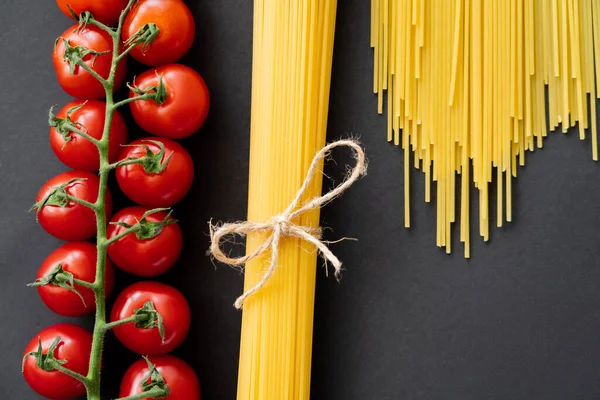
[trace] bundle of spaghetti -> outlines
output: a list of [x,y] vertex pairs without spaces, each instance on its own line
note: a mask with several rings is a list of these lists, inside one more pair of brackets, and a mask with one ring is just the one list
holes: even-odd
[[[314,156],[325,145],[337,0],[255,0],[254,9],[253,60],[248,221],[266,221],[285,210],[301,187]],[[313,246],[297,238],[283,237],[279,247],[278,264],[272,276],[261,290],[245,301],[243,311],[237,399],[242,400],[254,400],[309,399],[313,323],[317,254]],[[270,253],[249,262],[245,269],[245,291],[255,286],[263,277],[270,260]],[[293,222],[301,226],[318,227],[320,213],[317,209],[306,213]],[[251,253],[265,241],[267,233],[249,233],[247,241],[247,255]],[[319,173],[305,194],[305,198],[313,198],[321,194],[322,177]]]
[[[543,146],[548,129],[566,132],[578,122],[579,138],[586,141],[586,130],[591,130],[592,159],[598,161],[596,101],[600,82],[600,4],[595,0],[371,0],[371,45],[374,49],[374,91],[378,96],[378,113],[383,113],[386,102],[388,122],[387,138],[404,149],[405,226],[410,227],[410,164],[425,173],[425,201],[431,202],[431,181],[436,183],[437,222],[436,244],[451,253],[452,224],[460,217],[460,239],[464,244],[465,257],[470,257],[470,186],[476,186],[479,199],[479,234],[487,242],[490,231],[490,184],[496,180],[496,226],[512,220],[512,180],[517,177],[518,166],[524,166],[527,152]],[[459,182],[460,214],[455,209]]]

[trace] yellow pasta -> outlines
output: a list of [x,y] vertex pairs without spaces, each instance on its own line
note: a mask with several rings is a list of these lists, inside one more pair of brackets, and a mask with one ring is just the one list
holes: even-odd
[[[255,0],[254,9],[253,62],[249,195],[248,220],[253,221],[265,221],[285,210],[301,186],[314,156],[325,144],[336,11],[336,0]],[[261,290],[245,302],[243,314],[237,400],[309,400],[312,335],[317,255],[313,246],[296,238],[284,238],[279,248],[279,263],[271,278]],[[268,255],[248,262],[245,269],[245,291],[259,282],[268,266]],[[303,226],[317,227],[319,222],[319,209],[304,214],[296,224]],[[251,252],[264,242],[265,236],[257,233],[250,233],[247,240],[247,252]],[[306,194],[307,199],[321,194],[322,178],[315,178]],[[372,36],[378,40],[380,32]],[[379,7],[375,1],[373,11]]]
[[[548,129],[566,132],[577,123],[580,140],[590,140],[593,160],[598,161],[597,119],[595,101],[600,95],[600,7],[598,0],[372,0],[371,42],[375,55],[374,91],[378,96],[378,112],[383,113],[384,95],[387,87],[388,139],[403,148],[405,160],[404,181],[405,226],[410,227],[410,152],[414,158],[414,166],[425,174],[425,201],[430,202],[433,181],[436,189],[436,244],[451,253],[452,223],[460,220],[460,241],[464,243],[464,257],[470,257],[470,185],[478,189],[479,235],[487,242],[490,231],[490,184],[496,178],[496,226],[512,220],[512,179],[517,177],[517,167],[525,164],[526,152],[542,147]],[[460,193],[460,218],[456,213],[457,193]]]

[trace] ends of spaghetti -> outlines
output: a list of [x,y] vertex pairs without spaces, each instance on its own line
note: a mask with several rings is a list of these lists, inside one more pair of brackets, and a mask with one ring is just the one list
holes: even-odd
[[[431,185],[435,182],[437,219],[436,243],[450,252],[452,224],[456,221],[456,176],[460,174],[460,239],[465,245],[465,257],[469,257],[470,189],[472,184],[479,192],[479,234],[487,241],[490,233],[490,187],[496,187],[496,226],[512,221],[512,179],[517,177],[517,167],[525,165],[526,152],[541,148],[548,129],[566,132],[578,122],[579,139],[591,141],[593,161],[599,160],[595,99],[600,97],[600,7],[596,0],[372,0],[371,43],[375,50],[374,90],[378,96],[378,112],[383,113],[384,95],[387,94],[388,140],[403,147],[405,160],[404,189],[405,226],[410,227],[409,148],[413,154],[415,166],[425,174],[425,202],[431,201]],[[588,122],[588,97],[591,103]],[[496,186],[489,186],[495,176]]]

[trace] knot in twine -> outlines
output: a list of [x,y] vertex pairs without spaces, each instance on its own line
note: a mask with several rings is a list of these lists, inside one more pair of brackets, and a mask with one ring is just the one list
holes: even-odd
[[[333,265],[335,276],[339,279],[342,269],[342,263],[331,251],[325,242],[321,240],[322,228],[313,228],[295,224],[293,220],[305,213],[315,209],[320,208],[341,195],[362,176],[366,173],[366,161],[364,151],[358,142],[354,140],[339,140],[324,147],[315,156],[311,164],[303,184],[290,204],[283,213],[275,216],[266,222],[255,222],[249,221],[233,223],[226,223],[218,227],[209,222],[211,242],[209,254],[219,261],[228,265],[238,267],[264,254],[270,249],[271,253],[270,265],[259,282],[253,287],[245,292],[235,301],[234,305],[237,309],[241,309],[247,299],[259,291],[268,281],[277,267],[278,262],[280,241],[284,237],[295,237],[315,245],[322,257]],[[355,166],[343,182],[332,190],[322,196],[313,198],[299,207],[300,201],[317,173],[319,164],[335,147],[348,147],[352,149],[357,162]],[[245,256],[232,258],[225,254],[221,247],[221,243],[226,237],[234,235],[244,236],[252,232],[271,232],[263,244]]]

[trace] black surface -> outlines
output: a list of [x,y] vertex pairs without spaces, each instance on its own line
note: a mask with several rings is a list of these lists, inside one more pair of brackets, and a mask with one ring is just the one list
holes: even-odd
[[[347,270],[341,285],[319,273],[314,345],[313,400],[370,399],[600,399],[600,250],[597,234],[600,223],[600,167],[590,160],[589,143],[581,143],[575,135],[552,134],[544,150],[530,156],[515,185],[515,222],[500,230],[493,229],[491,245],[474,240],[472,261],[464,261],[458,247],[451,257],[434,246],[434,206],[423,204],[423,177],[414,172],[413,229],[404,230],[402,215],[402,153],[385,141],[384,119],[375,115],[376,98],[371,93],[372,59],[369,47],[369,0],[340,0],[332,90],[329,138],[360,133],[370,160],[370,174],[343,197],[323,210],[323,224],[334,229],[329,238],[354,235],[361,241],[333,245]],[[192,364],[201,378],[204,399],[234,399],[236,383],[240,314],[230,306],[242,288],[242,275],[225,266],[213,266],[204,253],[208,245],[206,221],[243,219],[246,211],[251,63],[252,0],[193,1],[189,2],[199,27],[193,51],[182,60],[203,74],[212,93],[212,109],[207,123],[200,133],[185,142],[195,160],[197,175],[193,191],[177,209],[185,235],[185,249],[179,265],[163,279],[179,288],[190,301],[195,319],[190,336],[176,353]],[[70,23],[50,0],[3,0],[0,4],[0,122],[0,273],[0,397],[6,399],[36,399],[20,375],[20,359],[24,345],[43,327],[66,320],[46,310],[34,290],[26,288],[44,257],[61,243],[44,233],[27,211],[42,183],[65,168],[54,156],[48,144],[46,118],[48,106],[69,101],[56,82],[50,58],[53,41]],[[104,361],[106,399],[116,396],[120,376],[135,356],[127,352],[109,334]],[[327,173],[340,179],[343,159]],[[131,277],[119,274],[119,288],[133,281]],[[90,326],[91,318],[76,321]]]

